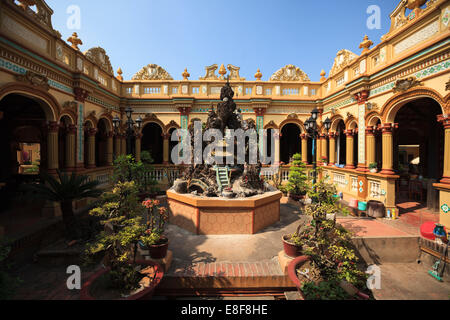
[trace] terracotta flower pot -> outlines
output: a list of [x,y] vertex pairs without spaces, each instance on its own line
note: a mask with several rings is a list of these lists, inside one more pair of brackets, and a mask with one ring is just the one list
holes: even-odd
[[301,290],[301,288],[303,285],[297,275],[297,271],[296,271],[298,266],[310,260],[310,256],[299,256],[290,263],[288,267],[288,275],[292,282],[294,283],[298,290],[303,300],[305,300],[305,296]]
[[282,237],[282,240],[285,254],[290,257],[293,258],[295,258],[301,255],[301,253],[302,247],[300,246],[295,245],[289,242],[288,238],[290,237],[286,235]]
[[147,248],[149,251],[150,257],[153,259],[162,259],[166,257],[168,249],[169,243],[169,239],[163,236],[158,244],[152,245]]
[[[148,300],[152,297],[154,292],[156,288],[159,284],[164,275],[163,268],[158,264],[152,261],[147,261],[143,260],[141,261],[136,261],[136,264],[148,267],[153,266],[155,267],[155,274],[150,283],[142,290],[135,294],[118,300]],[[80,300],[96,300],[96,298],[91,295],[91,289],[93,284],[101,277],[109,272],[110,272],[110,268],[101,268],[86,281],[83,285],[80,295]]]

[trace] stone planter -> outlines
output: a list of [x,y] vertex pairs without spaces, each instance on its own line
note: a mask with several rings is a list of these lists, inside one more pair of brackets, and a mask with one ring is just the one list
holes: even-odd
[[[119,298],[116,300],[150,300],[156,288],[159,284],[163,277],[164,272],[162,267],[158,264],[152,261],[137,261],[136,264],[139,265],[144,266],[144,268],[141,272],[146,276],[141,281],[142,287],[133,294],[127,297]],[[84,284],[80,293],[80,300],[105,300],[105,297],[94,296],[92,293],[92,290],[98,280],[109,272],[110,268],[103,267],[90,277]],[[145,267],[153,267],[156,269],[150,273],[145,272]],[[108,291],[105,287],[105,292]],[[106,300],[110,300],[107,297]]]
[[376,173],[379,171],[376,169],[370,169],[370,172],[372,173]]
[[288,257],[295,258],[301,255],[302,246],[298,246],[290,242],[289,241],[289,237],[290,236],[286,235],[282,237],[284,252]]

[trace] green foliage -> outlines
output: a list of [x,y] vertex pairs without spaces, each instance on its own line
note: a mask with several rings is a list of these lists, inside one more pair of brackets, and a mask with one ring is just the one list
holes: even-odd
[[0,300],[6,300],[11,298],[21,281],[19,278],[14,277],[10,275],[10,271],[11,267],[6,261],[9,255],[11,248],[4,239],[0,239]]
[[369,165],[369,169],[377,169],[378,167],[378,163],[370,163]]
[[102,205],[90,211],[90,215],[97,217],[101,219],[101,224],[105,226],[105,230],[100,233],[94,242],[87,244],[85,253],[88,263],[94,258],[102,254],[105,255],[105,262],[111,269],[109,277],[112,286],[124,292],[137,288],[140,278],[139,274],[133,266],[135,262],[137,245],[145,230],[145,226],[142,222],[143,207],[139,204],[138,197],[138,190],[134,181],[129,182],[120,182],[113,188],[112,192],[103,195],[103,201]]
[[301,154],[295,154],[293,157],[293,161],[292,165],[290,169],[290,173],[289,180],[286,186],[287,191],[294,195],[305,195],[309,189],[308,178],[306,169],[306,165],[302,162],[302,158]]
[[43,183],[39,183],[24,185],[20,189],[24,191],[27,200],[40,199],[53,202],[58,202],[61,204],[62,216],[66,231],[66,237],[73,239],[79,236],[73,211],[73,201],[88,198],[97,198],[101,196],[102,190],[98,188],[100,182],[96,181],[91,181],[88,176],[73,174],[61,173],[58,169],[57,173],[58,177],[57,178],[51,175],[44,173],[40,174]]
[[146,220],[146,230],[141,240],[144,245],[148,246],[157,244],[160,240],[165,229],[165,226],[169,218],[168,213],[166,208],[160,206],[160,202],[157,200],[146,200],[141,204],[147,209]]
[[[340,290],[335,288],[335,283],[339,284],[341,280],[345,280],[354,285],[360,288],[364,288],[367,278],[364,272],[360,271],[357,264],[358,258],[351,242],[351,235],[346,229],[341,226],[336,224],[336,220],[329,220],[330,215],[335,215],[343,211],[339,204],[335,195],[337,191],[335,186],[328,183],[323,180],[317,183],[309,192],[309,196],[314,199],[313,203],[307,206],[303,212],[312,217],[310,225],[301,225],[297,231],[296,236],[301,239],[303,249],[303,253],[311,257],[315,264],[319,269],[325,283],[317,285],[309,284],[304,289],[308,291],[308,295],[313,298],[318,294],[323,299],[332,299],[345,298],[340,296]],[[322,292],[321,290],[326,288],[330,289],[330,293]]]
[[345,300],[350,298],[346,291],[339,286],[339,282],[334,280],[330,281],[324,281],[317,284],[312,282],[308,282],[303,285],[301,289],[304,295],[306,300]]
[[141,161],[136,162],[132,155],[122,155],[116,158],[114,162],[114,168],[112,180],[113,183],[116,184],[120,182],[128,182],[133,181],[137,184],[138,190],[142,193],[148,191],[153,186],[157,184],[156,180],[151,179],[151,173],[154,169],[152,165],[153,160],[149,152],[145,151],[142,151],[141,156]]
[[63,173],[57,170],[58,178],[45,173],[40,174],[43,183],[30,184],[22,186],[22,190],[26,192],[29,197],[33,199],[43,199],[48,201],[57,202],[71,201],[89,198],[97,198],[102,194],[102,190],[98,189],[99,181],[90,181],[88,176],[78,175],[74,173],[71,174]]

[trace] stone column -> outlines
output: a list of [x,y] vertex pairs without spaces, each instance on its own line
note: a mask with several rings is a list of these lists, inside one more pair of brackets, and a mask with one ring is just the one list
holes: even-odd
[[345,168],[348,169],[355,169],[354,162],[354,134],[353,130],[347,130],[346,132],[345,130],[346,138],[346,164]]
[[135,137],[135,158],[138,163],[141,159],[141,140],[143,136],[141,133],[137,133]]
[[321,164],[321,158],[322,154],[321,149],[322,144],[321,141],[321,135],[319,134],[316,141],[316,162],[317,166],[320,166]]
[[444,128],[445,132],[444,149],[444,154],[443,173],[443,178],[440,182],[444,184],[450,184],[450,118],[443,118],[441,115],[438,119],[438,120],[443,123]]
[[372,126],[368,126],[366,130],[366,149],[367,163],[367,167],[371,166],[370,165],[370,164],[375,163],[376,159],[376,154],[375,156],[376,150],[376,140],[374,128]]
[[[321,157],[327,157],[326,163],[327,161],[327,164],[329,160],[327,144],[327,135],[325,134],[323,134],[321,140]],[[322,164],[325,162],[321,159]]]
[[113,147],[113,139],[114,135],[113,132],[108,132],[107,136],[106,145],[106,165],[108,166],[112,166],[113,164],[113,152],[114,154]]
[[280,145],[281,133],[277,132],[279,133],[274,133],[274,147],[275,151],[274,160],[274,165],[279,165],[280,163]]
[[126,139],[126,135],[124,134],[122,134],[121,137],[121,155],[126,155],[127,153]]
[[170,139],[171,135],[167,133],[168,134],[162,134],[163,140],[163,164],[165,165],[167,165],[171,162],[169,162],[170,156]]
[[96,164],[95,145],[95,138],[97,130],[94,128],[90,128],[92,129],[88,129],[87,133],[88,137],[88,159],[87,168],[89,169],[96,168]]
[[332,166],[336,163],[336,135],[334,132],[330,132],[332,133],[329,133],[329,165]]
[[120,134],[115,134],[114,137],[114,157],[117,159],[121,154],[121,141]]
[[47,156],[48,172],[53,175],[59,167],[58,152],[58,138],[59,126],[57,122],[51,122],[48,124],[47,145]]
[[302,135],[301,133],[302,147],[302,162],[305,162],[303,163],[308,164],[308,138],[306,134],[304,132]]
[[390,175],[394,175],[393,164],[393,132],[394,126],[390,123],[382,125],[382,154],[383,164],[381,174]]
[[76,138],[77,126],[75,125],[70,125],[67,129],[66,139],[65,160],[65,168],[67,171],[71,171],[75,170],[76,162]]

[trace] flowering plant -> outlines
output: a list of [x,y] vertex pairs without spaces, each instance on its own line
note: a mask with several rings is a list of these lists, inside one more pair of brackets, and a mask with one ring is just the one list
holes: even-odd
[[146,245],[152,245],[158,243],[162,237],[166,224],[169,218],[167,208],[160,206],[160,201],[156,200],[146,200],[142,202],[142,206],[147,209],[146,220],[146,229],[143,236],[142,235],[141,241]]

